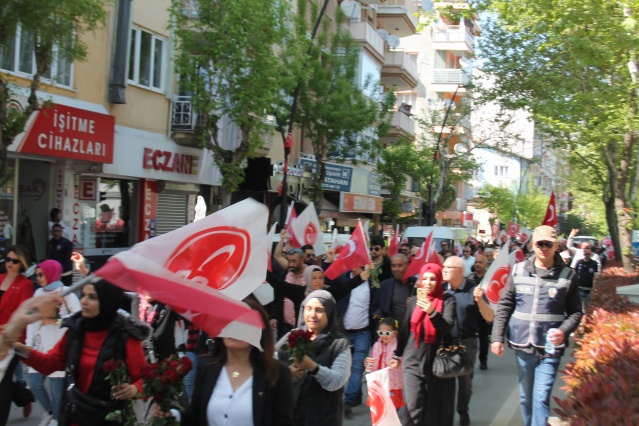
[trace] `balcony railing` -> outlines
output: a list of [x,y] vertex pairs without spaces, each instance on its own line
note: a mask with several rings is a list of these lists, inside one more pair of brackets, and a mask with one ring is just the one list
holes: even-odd
[[348,26],[349,29],[353,38],[359,42],[363,42],[369,45],[373,51],[382,57],[384,57],[384,40],[373,26],[367,22],[351,22]]
[[465,74],[462,70],[458,69],[434,69],[432,82],[435,84],[467,84],[469,81],[468,75]]
[[400,111],[396,111],[393,115],[391,123],[391,126],[402,130],[402,132],[411,135],[415,135],[415,121],[411,119],[408,115]]
[[417,64],[415,60],[415,56],[400,50],[395,50],[397,51],[386,52],[384,66],[399,66],[414,78],[417,79],[418,75],[417,70]]
[[433,42],[437,43],[448,42],[465,42],[471,50],[474,46],[474,36],[466,26],[462,25],[449,25],[443,30],[435,30],[433,33]]
[[189,18],[199,18],[200,14],[199,0],[182,0],[182,14]]
[[174,99],[173,106],[171,129],[174,132],[196,132],[201,124],[201,116],[195,112],[193,110],[190,96],[179,96]]

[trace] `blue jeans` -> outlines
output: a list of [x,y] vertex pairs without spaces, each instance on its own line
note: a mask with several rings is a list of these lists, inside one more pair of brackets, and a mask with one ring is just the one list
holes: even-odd
[[361,403],[362,397],[362,378],[364,370],[364,359],[368,356],[371,345],[371,338],[370,329],[353,333],[346,332],[346,336],[353,345],[354,349],[352,360],[351,374],[346,386],[344,400],[346,404],[353,405]]
[[[64,378],[51,378],[38,373],[29,373],[27,376],[29,386],[36,399],[42,406],[45,412],[52,413],[52,418],[57,421],[59,417],[60,407],[64,386]],[[49,391],[48,393],[45,384],[45,380],[48,380],[49,384]]]
[[541,358],[536,354],[528,354],[515,349],[516,358],[518,366],[520,397],[520,407],[522,412],[523,422],[523,426],[546,426],[549,413],[549,408],[550,398],[555,378],[560,362],[560,358]]
[[183,380],[184,385],[186,394],[190,403],[194,388],[195,382],[198,368],[199,358],[196,353],[188,350],[185,354],[191,361],[193,366],[191,370],[186,374]]

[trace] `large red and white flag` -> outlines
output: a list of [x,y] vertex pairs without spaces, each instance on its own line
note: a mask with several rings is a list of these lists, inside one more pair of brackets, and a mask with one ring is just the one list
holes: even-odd
[[309,244],[313,246],[316,255],[321,255],[326,252],[324,244],[318,216],[313,203],[311,202],[291,225],[291,229],[296,239],[301,246]]
[[338,234],[338,232],[337,228],[334,228],[333,231],[332,242],[330,248],[334,250],[336,254],[339,254],[344,247],[345,247],[348,242],[348,240]]
[[558,224],[558,220],[556,212],[556,204],[554,190],[551,194],[545,217],[541,225],[546,225],[554,227]]
[[272,249],[276,228],[278,223],[276,221],[272,226],[268,234],[267,235],[267,259],[268,257],[267,267],[268,271],[272,272]]
[[350,271],[356,268],[361,267],[372,262],[370,255],[366,238],[362,229],[361,223],[359,223],[356,229],[351,236],[349,240],[325,272],[326,279],[335,279],[345,272]]
[[245,200],[171,232],[137,244],[127,251],[116,254],[95,274],[129,291],[145,293],[169,306],[212,336],[216,336],[228,326],[243,330],[248,338],[254,339],[263,327],[259,314],[239,301],[253,292],[264,280],[267,267],[267,241],[265,229],[269,210],[262,204],[250,199]]
[[372,426],[402,426],[395,407],[390,397],[389,372],[389,368],[385,368],[374,372],[368,373],[366,377],[368,393],[367,404],[370,408]]
[[391,233],[390,241],[388,249],[388,256],[392,258],[394,255],[398,253],[398,245],[399,229],[399,225],[397,225],[396,230],[396,231]]
[[422,244],[419,251],[408,266],[402,280],[405,281],[412,276],[418,275],[421,268],[425,263],[434,263],[442,267],[442,263],[436,251],[433,238],[435,227],[433,228]]
[[300,244],[295,235],[292,227],[297,218],[296,212],[294,208],[295,203],[293,202],[289,207],[289,208],[285,225],[288,235],[287,239],[290,247],[295,248],[300,248],[302,244]]
[[498,303],[502,293],[508,281],[512,268],[509,261],[509,257],[507,246],[499,250],[499,253],[497,257],[490,266],[482,280],[480,285],[493,309],[495,309]]

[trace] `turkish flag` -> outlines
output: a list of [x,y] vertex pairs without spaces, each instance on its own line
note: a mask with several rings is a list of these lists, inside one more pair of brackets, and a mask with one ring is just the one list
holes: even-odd
[[179,314],[193,322],[212,336],[216,336],[234,321],[240,322],[242,330],[255,336],[263,327],[258,314],[239,302],[254,291],[264,280],[267,267],[267,242],[265,230],[269,210],[262,204],[250,199],[245,200],[171,232],[137,244],[127,251],[114,255],[96,274],[126,290],[148,294],[155,299],[168,305]]
[[498,256],[492,263],[481,281],[480,285],[492,307],[495,309],[498,302],[510,276],[511,266],[509,260],[508,248],[501,248]]
[[389,368],[385,368],[377,371],[368,373],[365,377],[367,382],[368,395],[367,404],[370,408],[372,426],[402,426],[395,407],[390,397],[389,372]]
[[391,236],[389,245],[388,250],[388,256],[392,258],[394,255],[398,253],[398,243],[399,229],[399,225],[397,225],[396,230]]
[[330,248],[334,250],[336,254],[339,254],[346,245],[348,241],[343,239],[339,236],[337,228],[334,228],[333,232],[332,241]]
[[402,279],[405,282],[410,277],[419,274],[420,268],[426,263],[433,263],[442,266],[442,262],[436,252],[433,238],[433,234],[435,227],[433,228],[422,244],[419,251],[410,263]]
[[558,220],[556,212],[556,204],[554,190],[551,194],[545,217],[541,225],[546,225],[554,227],[558,224]]
[[343,248],[337,257],[325,271],[326,278],[333,280],[345,272],[350,271],[354,269],[371,263],[370,255],[366,238],[362,229],[362,224],[358,222],[358,226],[347,243]]
[[507,228],[507,232],[506,230],[507,235],[511,237],[516,238],[518,233],[519,233],[519,225],[513,222],[509,222]]
[[289,208],[285,225],[288,235],[288,244],[293,248],[299,248],[302,246],[297,239],[294,232],[292,228],[293,223],[297,220],[297,215],[294,208],[294,201]]
[[316,256],[324,254],[326,251],[323,241],[323,234],[321,230],[318,216],[313,203],[311,202],[291,225],[291,230],[299,243],[300,247],[308,244],[312,245]]

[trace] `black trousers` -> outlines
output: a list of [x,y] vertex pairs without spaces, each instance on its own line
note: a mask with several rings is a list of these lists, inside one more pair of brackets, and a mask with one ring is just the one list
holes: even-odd
[[[472,380],[475,373],[471,373],[467,375],[457,377],[457,411],[459,414],[468,412],[469,408],[469,404],[472,394]],[[475,336],[471,338],[463,339],[462,341],[465,346],[470,357],[474,364],[477,358],[478,346],[478,340]]]
[[492,329],[492,323],[486,322],[480,315],[479,322],[479,359],[480,363],[487,363],[487,357],[489,352],[490,344],[489,336],[491,335]]

